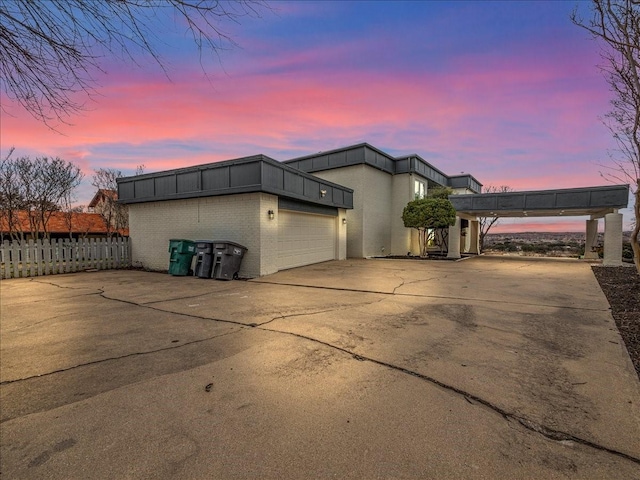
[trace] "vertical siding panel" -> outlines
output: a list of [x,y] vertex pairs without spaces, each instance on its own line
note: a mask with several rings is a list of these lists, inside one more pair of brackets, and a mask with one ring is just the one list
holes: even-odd
[[34,259],[37,263],[36,266],[38,276],[43,276],[43,265],[44,261],[43,256],[43,249],[46,239],[37,239],[35,246],[35,254]]
[[118,236],[115,240],[115,244],[113,249],[113,253],[115,265],[115,268],[120,268],[121,266],[120,251],[122,238]]
[[51,241],[49,240],[43,243],[43,251],[42,258],[44,265],[44,275],[49,275],[52,269],[51,266],[52,256]]
[[77,243],[76,239],[70,239],[69,241],[70,255],[70,267],[72,272],[77,272],[77,256],[78,252],[77,247]]
[[2,259],[4,263],[3,273],[2,278],[11,278],[12,263],[11,260],[10,242],[8,240],[4,240],[2,246]]
[[78,238],[78,270],[84,270],[86,267],[86,239],[82,238]]
[[22,273],[22,251],[23,245],[16,242],[14,242],[12,250],[13,273],[13,277],[16,278],[20,277]]
[[35,251],[34,244],[34,240],[30,239],[26,247],[26,255],[25,255],[27,262],[28,267],[27,270],[27,276],[31,277],[35,276],[35,268],[34,249]]
[[100,244],[98,239],[93,239],[93,243],[95,256],[95,268],[99,270],[102,269],[102,251],[100,247]]

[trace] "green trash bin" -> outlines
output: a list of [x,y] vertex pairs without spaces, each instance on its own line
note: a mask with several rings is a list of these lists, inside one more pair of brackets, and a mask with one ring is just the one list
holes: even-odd
[[195,243],[189,240],[181,239],[171,239],[169,245],[170,258],[169,265],[169,274],[176,276],[185,276],[190,274],[192,259],[196,252]]

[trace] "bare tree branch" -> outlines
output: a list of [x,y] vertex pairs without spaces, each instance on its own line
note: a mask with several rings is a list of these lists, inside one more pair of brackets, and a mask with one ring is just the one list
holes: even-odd
[[68,118],[82,110],[87,100],[95,96],[97,92],[93,74],[102,70],[102,62],[106,54],[138,64],[139,56],[148,56],[166,72],[165,62],[156,46],[161,37],[156,27],[162,21],[172,20],[177,29],[184,25],[202,57],[203,51],[217,56],[219,51],[237,45],[224,29],[224,22],[238,23],[245,17],[256,17],[269,8],[266,0],[50,0],[43,1],[23,0],[0,0],[0,75],[3,90],[8,97],[15,100],[35,118],[50,126],[55,122],[66,123]]
[[[492,227],[498,223],[500,219],[497,217],[479,217],[479,242],[480,252],[484,251],[484,245],[486,237]],[[504,193],[514,191],[510,186],[505,185],[497,186],[489,185],[484,188],[484,193]]]
[[578,18],[575,12],[572,17],[573,22],[589,32],[602,43],[601,57],[603,61],[601,68],[614,96],[611,101],[611,110],[606,114],[604,122],[612,133],[618,148],[610,154],[610,163],[600,174],[609,180],[630,182],[635,200],[634,210],[635,224],[630,240],[633,251],[636,268],[640,273],[640,4],[634,0],[593,0],[593,17],[588,22]]

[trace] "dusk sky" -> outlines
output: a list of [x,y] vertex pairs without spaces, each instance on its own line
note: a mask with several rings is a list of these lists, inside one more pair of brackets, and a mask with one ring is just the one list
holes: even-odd
[[[94,168],[117,168],[128,176],[142,163],[146,173],[263,153],[279,161],[365,141],[394,156],[416,153],[447,174],[471,173],[484,185],[507,185],[516,190],[581,187],[610,184],[598,174],[615,144],[600,119],[609,109],[610,91],[599,69],[599,45],[569,20],[576,2],[351,2],[271,2],[273,12],[264,11],[261,18],[244,18],[239,24],[227,23],[222,26],[239,45],[205,62],[205,77],[195,46],[181,25],[158,25],[160,51],[169,77],[150,59],[142,57],[139,66],[105,57],[105,74],[96,72],[100,96],[87,104],[87,110],[53,132],[3,97],[1,148],[3,156],[14,145],[15,155],[58,156],[81,166],[86,176],[77,201],[86,205],[94,193],[89,181]],[[584,217],[550,225],[546,218],[533,225],[506,219],[493,231],[584,231]],[[585,17],[589,17],[588,2],[577,5]],[[625,210],[625,228],[630,228],[631,208]]]

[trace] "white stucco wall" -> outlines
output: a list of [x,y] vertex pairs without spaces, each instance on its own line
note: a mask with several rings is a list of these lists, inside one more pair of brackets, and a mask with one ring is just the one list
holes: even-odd
[[[402,219],[402,214],[404,209],[408,203],[414,200],[414,174],[399,174],[392,177],[392,201],[390,214],[391,234],[391,249],[390,253],[394,255],[406,255],[408,251],[414,254],[419,254],[418,239],[417,233],[412,233],[412,228],[406,228]],[[412,241],[415,235],[415,242]],[[426,188],[426,179],[424,182]]]
[[[277,196],[261,193],[246,194],[135,204],[129,205],[130,234],[132,249],[132,261],[137,265],[156,270],[167,270],[169,262],[168,241],[173,238],[223,240],[236,242],[249,248],[243,259],[239,276],[248,277],[256,277],[277,271],[276,263],[277,251],[277,221],[268,219],[267,210],[272,209],[277,212]],[[272,252],[272,255],[260,255],[260,251]]]
[[357,165],[313,173],[315,176],[354,189],[353,202],[354,210],[347,210],[347,256],[353,258],[386,255],[392,252],[391,238],[392,183],[393,179],[392,175],[366,165]]
[[365,173],[365,165],[357,165],[331,170],[312,173],[317,177],[354,189],[353,202],[353,209],[346,211],[347,224],[346,253],[347,257],[356,258],[361,258],[364,256],[363,243],[363,201],[364,197],[359,193],[364,189]]

